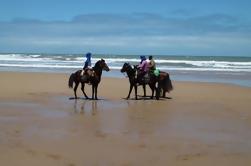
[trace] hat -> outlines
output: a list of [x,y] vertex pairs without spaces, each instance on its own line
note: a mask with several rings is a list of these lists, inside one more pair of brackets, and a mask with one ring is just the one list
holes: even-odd
[[146,60],[146,57],[142,55],[140,57],[141,60]]
[[87,59],[89,57],[91,57],[91,53],[89,52],[87,53],[86,54]]

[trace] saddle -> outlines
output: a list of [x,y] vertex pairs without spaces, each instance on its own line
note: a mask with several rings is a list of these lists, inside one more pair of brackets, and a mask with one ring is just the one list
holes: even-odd
[[81,74],[81,81],[83,82],[90,83],[90,78],[93,77],[94,77],[95,73],[96,72],[92,69],[86,68],[88,69],[84,69],[82,70],[80,76]]
[[148,84],[150,81],[150,73],[143,73],[139,72],[138,71],[137,76],[138,81],[143,83]]

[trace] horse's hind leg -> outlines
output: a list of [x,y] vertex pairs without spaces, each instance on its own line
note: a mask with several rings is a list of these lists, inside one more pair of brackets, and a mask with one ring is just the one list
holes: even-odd
[[161,87],[159,83],[158,84],[158,85],[156,89],[156,100],[159,100],[160,96]]
[[150,87],[152,92],[151,99],[153,99],[154,93],[154,92],[156,88],[154,85],[149,85],[149,87]]
[[86,83],[82,83],[81,85],[81,89],[86,99],[90,99],[89,98],[86,94],[84,90],[85,84]]
[[80,82],[76,82],[74,87],[74,91],[75,99],[77,99],[77,94],[76,93],[79,83]]

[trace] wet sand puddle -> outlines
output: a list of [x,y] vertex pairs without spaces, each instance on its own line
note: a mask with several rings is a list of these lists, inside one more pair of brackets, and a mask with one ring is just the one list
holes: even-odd
[[[0,116],[0,122],[19,123],[27,121],[34,121],[34,125],[28,128],[26,133],[39,131],[38,130],[39,123],[45,132],[47,130],[46,126],[43,126],[43,121],[48,121],[48,126],[51,125],[48,130],[52,130],[54,125],[57,130],[53,135],[56,135],[60,130],[64,133],[68,133],[68,131],[77,126],[88,124],[89,130],[92,130],[107,134],[112,134],[125,135],[131,139],[138,139],[145,135],[152,137],[180,138],[183,139],[195,139],[202,140],[207,143],[211,143],[220,142],[224,140],[229,142],[234,141],[245,142],[246,139],[251,138],[251,134],[245,132],[249,126],[245,122],[229,117],[222,119],[221,117],[217,118],[208,116],[204,117],[199,117],[200,113],[192,111],[183,111],[187,109],[181,107],[179,111],[171,111],[178,108],[173,108],[164,104],[161,106],[164,101],[156,101],[148,100],[144,101],[124,100],[111,101],[103,99],[104,100],[86,100],[82,99],[76,100],[69,100],[65,97],[56,97],[46,104],[42,103],[16,102],[0,102],[1,109],[6,109],[6,116]],[[49,133],[47,136],[52,137]],[[238,136],[242,134],[242,138]],[[250,142],[247,146],[251,146]],[[43,133],[40,129],[40,134]]]

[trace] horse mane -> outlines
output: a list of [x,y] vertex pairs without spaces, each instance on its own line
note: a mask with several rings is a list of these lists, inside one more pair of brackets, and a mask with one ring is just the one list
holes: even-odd
[[94,70],[97,69],[99,64],[100,64],[100,60],[96,62],[93,68]]
[[105,62],[105,60],[103,59],[99,60],[98,60],[95,64],[93,68],[95,71],[95,69],[99,69],[100,67],[99,66],[101,62]]

